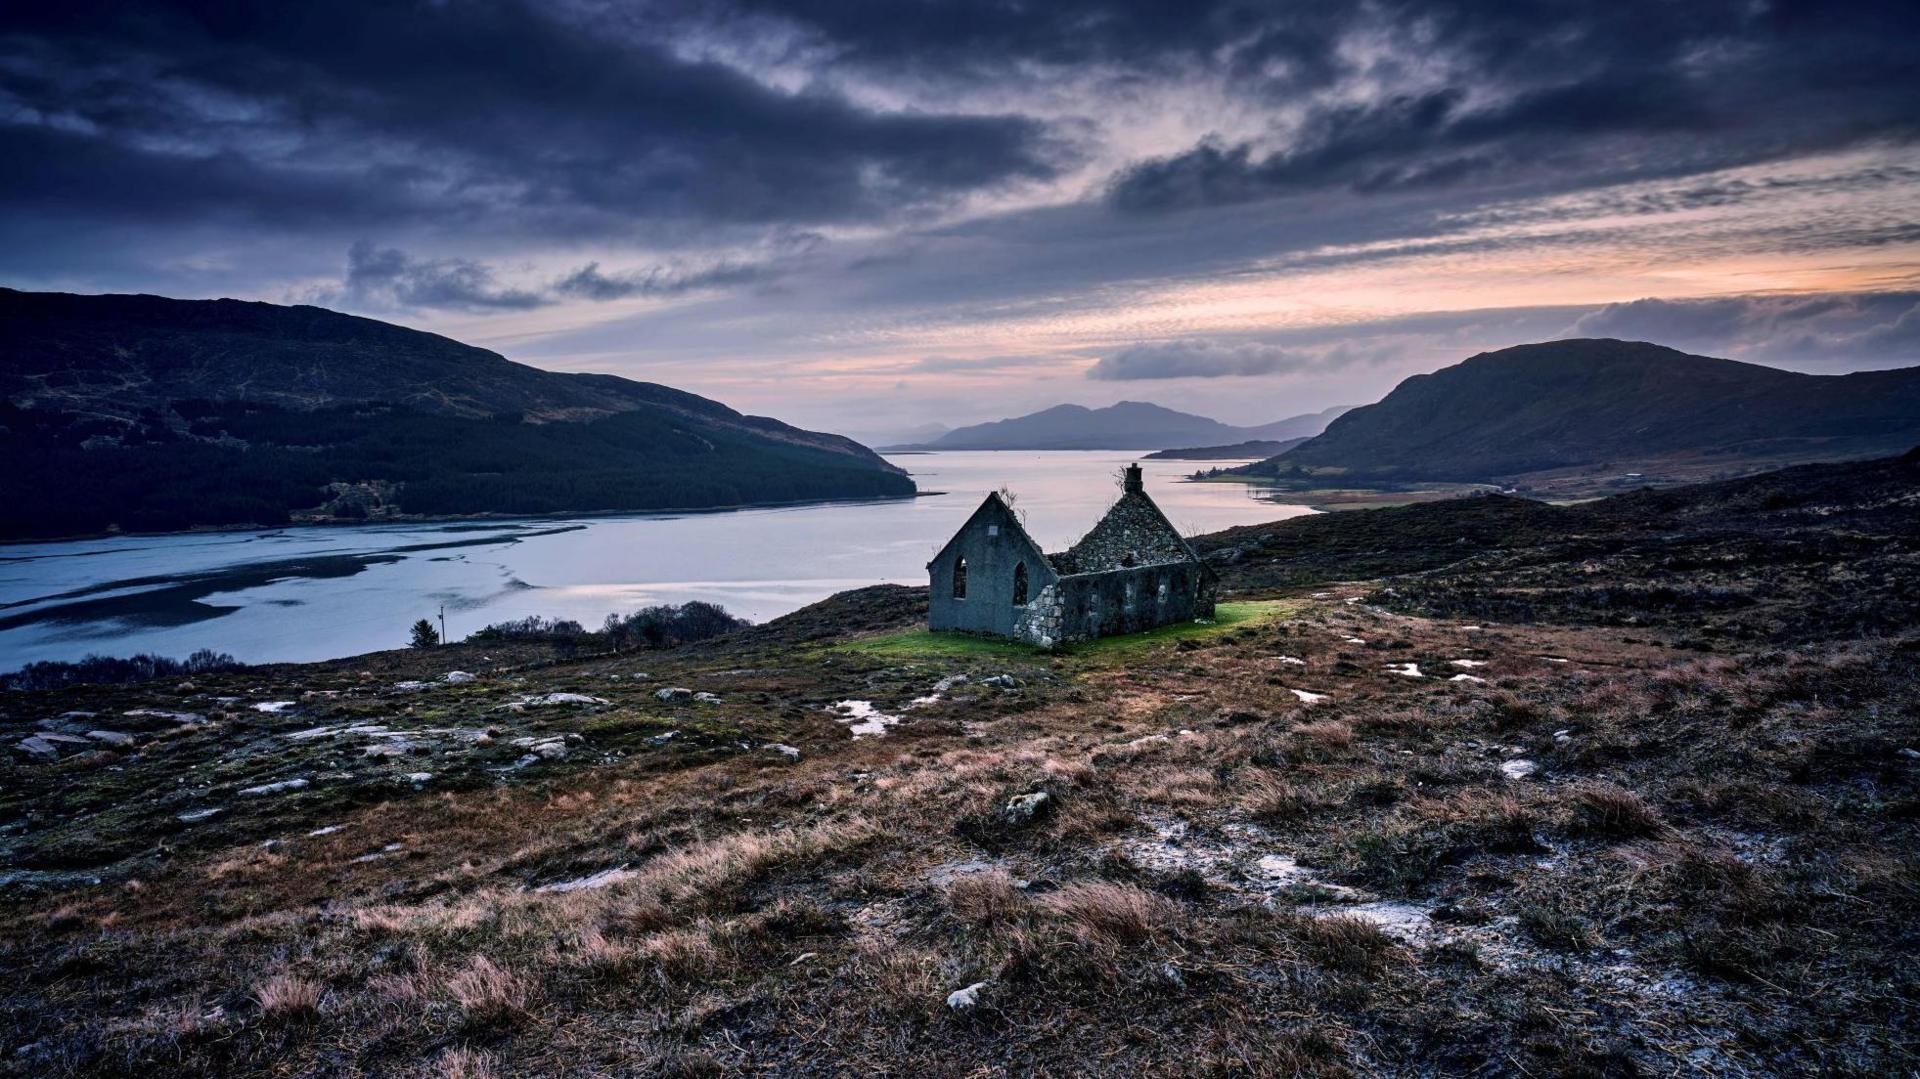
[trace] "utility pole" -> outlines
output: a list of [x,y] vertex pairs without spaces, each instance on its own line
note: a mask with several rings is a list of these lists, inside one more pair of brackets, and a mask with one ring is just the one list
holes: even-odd
[[442,644],[448,643],[445,620],[444,603],[439,606],[439,617],[441,634],[440,639]]

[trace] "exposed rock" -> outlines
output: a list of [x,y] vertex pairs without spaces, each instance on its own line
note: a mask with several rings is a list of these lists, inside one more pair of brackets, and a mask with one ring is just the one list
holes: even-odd
[[789,761],[794,762],[801,760],[802,754],[798,748],[784,743],[772,743],[761,747],[765,750],[778,755]]
[[1245,550],[1239,547],[1229,546],[1210,552],[1204,556],[1206,561],[1221,564],[1232,564],[1241,560],[1245,555]]
[[1044,812],[1049,806],[1052,800],[1050,795],[1042,790],[1012,797],[1002,810],[1002,816],[1009,824],[1017,826],[1029,823]]
[[654,696],[659,700],[665,702],[676,702],[692,700],[694,696],[693,690],[683,687],[667,687],[655,691]]
[[1516,758],[1502,762],[1499,769],[1506,778],[1515,780],[1528,778],[1537,772],[1537,765],[1533,761],[1522,758]]
[[456,684],[473,683],[477,678],[473,673],[455,670],[447,673],[444,677],[445,682]]
[[1003,689],[1019,688],[1023,684],[1012,675],[1003,673],[986,677],[980,680],[981,685],[990,686]]
[[129,748],[135,745],[136,740],[133,735],[124,732],[103,730],[91,730],[86,733],[86,737],[105,744],[121,748]]
[[34,735],[21,740],[16,745],[17,750],[42,758],[57,758],[59,752],[57,747],[42,735]]
[[205,820],[224,812],[224,807],[206,807],[177,814],[177,819],[186,823],[193,823]]
[[720,703],[721,699],[719,696],[710,692],[701,691],[694,694],[693,699],[698,702],[707,703]]
[[415,772],[407,774],[406,779],[416,787],[422,786],[433,778],[433,773],[427,772]]
[[976,982],[964,988],[953,991],[946,998],[947,1007],[956,1012],[968,1011],[978,1006],[980,993],[988,987],[988,982]]

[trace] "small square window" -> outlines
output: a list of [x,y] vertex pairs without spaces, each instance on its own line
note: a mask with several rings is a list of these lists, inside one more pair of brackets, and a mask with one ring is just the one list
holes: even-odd
[[989,525],[987,529],[987,533],[989,537],[994,537],[999,535],[999,525]]

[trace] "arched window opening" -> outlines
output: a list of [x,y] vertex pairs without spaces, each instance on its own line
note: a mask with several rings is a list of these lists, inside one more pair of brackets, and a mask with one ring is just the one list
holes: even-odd
[[1028,573],[1023,561],[1016,565],[1013,580],[1012,605],[1023,606],[1028,602]]
[[967,582],[966,577],[967,570],[965,558],[956,559],[953,570],[952,597],[956,599],[964,599],[966,595]]
[[1157,602],[1164,604],[1168,598],[1169,588],[1168,580],[1164,575],[1159,578],[1157,586],[1157,594],[1156,598]]

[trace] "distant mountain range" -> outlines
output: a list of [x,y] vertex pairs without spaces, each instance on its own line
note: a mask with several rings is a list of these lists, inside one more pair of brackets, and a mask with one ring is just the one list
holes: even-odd
[[1316,435],[1346,409],[1341,407],[1251,427],[1238,427],[1149,403],[1125,401],[1097,410],[1078,405],[1062,405],[1020,417],[962,427],[925,442],[892,448],[940,450],[1147,450],[1232,444],[1253,440],[1279,441]]
[[1308,440],[1304,436],[1280,441],[1264,440],[1254,440],[1228,445],[1159,450],[1145,455],[1144,459],[1175,460],[1243,460],[1276,456]]
[[0,289],[0,457],[0,538],[82,534],[114,528],[145,531],[314,519],[493,513],[514,514],[708,508],[752,503],[908,495],[915,487],[904,473],[853,440],[740,413],[692,393],[612,376],[547,372],[444,337],[314,307],[121,295],[85,296]]
[[1315,438],[1245,471],[1263,475],[1336,474],[1348,479],[1490,481],[1564,468],[1619,465],[1679,456],[1714,457],[1730,464],[1791,458],[1841,458],[1895,453],[1920,443],[1920,367],[1821,377],[1735,361],[1691,355],[1655,344],[1604,339],[1576,339],[1518,346],[1478,355],[1436,372],[1407,378],[1378,403],[1348,411]]

